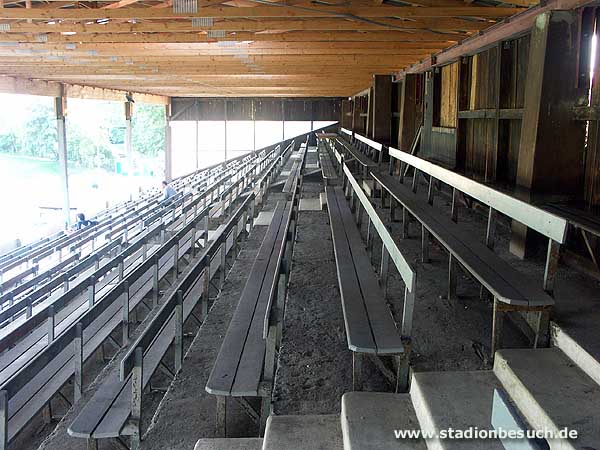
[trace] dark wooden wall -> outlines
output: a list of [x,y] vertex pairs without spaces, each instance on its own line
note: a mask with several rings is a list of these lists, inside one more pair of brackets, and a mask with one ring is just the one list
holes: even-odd
[[290,121],[339,121],[342,115],[342,98],[308,98],[304,99],[254,98],[172,98],[172,120],[252,120],[279,121],[283,120]]

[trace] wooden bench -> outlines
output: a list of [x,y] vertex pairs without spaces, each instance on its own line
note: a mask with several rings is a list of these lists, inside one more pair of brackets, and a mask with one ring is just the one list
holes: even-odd
[[327,147],[328,143],[323,139],[319,140],[318,150],[319,162],[322,172],[322,176],[324,180],[326,185],[332,185],[336,183],[338,179],[338,175],[331,159],[331,157]]
[[[339,187],[326,186],[326,195],[341,297],[348,348],[353,352],[353,390],[360,390],[362,386],[362,372],[363,354],[368,355],[387,378],[399,389],[405,391],[408,386],[408,352],[385,300],[385,295],[378,278],[371,265],[370,259],[364,246],[352,212],[348,204],[343,190]],[[405,330],[410,337],[415,281],[413,276],[408,286],[411,290],[405,302]],[[380,358],[384,356],[392,356],[396,361],[397,371],[389,370]],[[384,243],[381,272],[387,278],[388,254]]]
[[[108,338],[119,347],[110,334],[122,324],[125,343],[129,335],[129,316],[139,304],[143,304],[146,296],[153,291],[153,304],[158,305],[158,282],[172,271],[174,279],[177,275],[179,260],[188,252],[195,253],[195,242],[205,235],[196,229],[205,222],[204,218],[211,210],[208,206],[192,220],[179,230],[152,255],[147,255],[145,247],[147,235],[129,245],[125,251],[132,255],[127,259],[122,254],[93,275],[70,289],[62,296],[29,318],[22,326],[0,340],[0,346],[11,347],[0,356],[3,369],[0,373],[0,410],[2,395],[6,396],[5,414],[0,416],[4,426],[0,426],[0,445],[13,439],[36,413],[48,405],[52,397],[75,373],[76,399],[81,395],[81,379],[77,380],[82,365]],[[81,347],[81,357],[73,359],[73,342]],[[166,225],[162,225],[148,232],[161,234]],[[127,264],[138,264],[127,271]],[[23,349],[30,354],[25,361]],[[99,273],[105,273],[104,278],[100,280]]]
[[[338,137],[335,142],[335,148],[338,149],[343,158],[343,162],[350,164],[350,163],[358,165],[358,173],[361,178],[366,179],[368,178],[369,170],[378,167],[378,163],[375,162],[356,148],[350,143],[341,137]],[[340,167],[344,165],[340,160]]]
[[585,245],[591,259],[597,271],[600,272],[600,263],[599,256],[594,248],[593,243],[590,239],[590,234],[600,239],[600,218],[588,212],[572,206],[563,204],[551,204],[544,206],[544,209],[567,220],[570,226],[580,231]]
[[[385,192],[390,194],[392,202],[396,202],[403,207],[402,222],[403,238],[407,237],[409,213],[421,223],[422,260],[428,261],[428,239],[429,233],[447,249],[450,255],[449,264],[448,299],[456,299],[456,291],[458,262],[482,284],[494,297],[493,316],[493,327],[491,343],[491,357],[501,345],[502,322],[504,313],[510,311],[529,311],[537,314],[534,345],[544,344],[548,337],[547,333],[550,307],[554,306],[554,299],[540,287],[534,286],[530,279],[516,270],[508,263],[495,254],[491,248],[430,204],[426,195],[413,192],[412,188],[389,175],[373,171],[372,176]],[[395,219],[394,206],[391,207],[392,218]]]
[[352,142],[361,152],[367,155],[370,159],[379,163],[383,163],[383,145],[379,143],[361,135],[357,133],[354,133],[354,139]]
[[[294,227],[290,225],[295,218],[298,205],[293,202],[278,202],[266,233],[237,306],[226,333],[206,386],[206,392],[217,396],[216,432],[218,436],[226,437],[227,397],[233,397],[240,401],[259,423],[262,435],[269,414],[275,369],[278,322],[282,319],[281,315],[286,294],[287,282],[286,270],[289,266],[289,261],[285,262],[285,255],[291,258],[290,250],[294,239]],[[261,412],[257,412],[247,401],[245,397],[262,397]]]
[[[252,227],[254,195],[248,195],[242,204],[219,230],[217,234],[165,295],[165,299],[157,312],[123,357],[118,367],[110,373],[68,428],[68,433],[72,436],[88,439],[88,448],[96,449],[98,439],[117,439],[124,436],[130,436],[132,449],[138,448],[141,440],[141,431],[142,397],[144,388],[148,386],[154,373],[161,368],[173,377],[181,367],[183,356],[183,325],[190,318],[195,318],[194,309],[200,305],[200,318],[194,319],[199,322],[205,318],[208,311],[208,300],[210,280],[217,274],[225,272],[224,259],[226,254],[232,251],[234,259],[237,252],[237,240],[244,237],[249,223]],[[175,357],[174,372],[161,362],[173,342],[175,346]]]
[[300,183],[305,164],[307,152],[306,146],[300,148],[298,152],[295,156],[296,159],[293,162],[292,167],[289,174],[282,191],[286,195],[287,200],[291,200],[292,197],[296,191],[296,186]]

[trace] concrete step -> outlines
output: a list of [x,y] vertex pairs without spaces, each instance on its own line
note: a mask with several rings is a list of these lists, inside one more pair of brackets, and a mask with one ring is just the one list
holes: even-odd
[[587,351],[570,335],[566,332],[555,322],[551,322],[551,333],[552,345],[560,349],[584,372],[598,384],[600,384],[600,354],[594,355]]
[[263,439],[259,438],[208,438],[206,439],[201,439],[195,444],[194,450],[262,450]]
[[370,392],[353,392],[345,394],[342,398],[341,422],[344,450],[427,450],[424,439],[412,439],[400,440],[396,439],[394,430],[419,430],[419,424],[409,394],[374,393]]
[[[491,418],[494,389],[501,386],[492,371],[474,371],[472,372],[426,372],[413,374],[410,395],[420,426],[424,433],[431,433],[433,437],[442,430],[450,429],[466,431],[472,427],[487,430],[491,429]],[[484,440],[472,439],[467,440],[459,439],[441,439],[437,436],[426,440],[428,450],[504,450],[503,446],[499,440],[491,439]]]
[[522,415],[534,429],[558,431],[566,427],[572,430],[577,430],[579,438],[575,440],[560,439],[548,440],[551,449],[565,449],[600,448],[600,386],[580,369],[558,348],[548,348],[546,349],[509,349],[498,351],[495,357],[494,372]]
[[263,450],[343,450],[342,437],[339,415],[287,415],[275,416],[271,415],[268,419],[264,437]]

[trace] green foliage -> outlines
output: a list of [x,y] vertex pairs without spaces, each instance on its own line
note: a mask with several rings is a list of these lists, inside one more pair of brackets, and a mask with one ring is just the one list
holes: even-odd
[[79,127],[75,126],[69,126],[67,136],[67,146],[68,160],[82,167],[90,168],[97,167],[112,170],[115,164],[114,158],[108,146],[108,133],[106,128],[102,128],[98,129],[98,133],[93,139]]
[[[85,168],[103,168],[110,171],[115,170],[115,153],[122,153],[125,128],[125,119],[122,104],[113,102],[70,100],[66,126],[68,160],[73,165]],[[19,128],[4,131],[0,136],[0,153],[46,158],[58,160],[58,142],[57,127],[52,102],[41,101],[32,106],[27,113],[27,121]],[[155,158],[164,147],[165,139],[165,126],[164,107],[159,105],[135,104],[133,120],[133,150],[147,158]]]
[[20,147],[20,142],[18,137],[12,130],[10,132],[0,135],[0,153],[7,153],[16,154]]
[[58,159],[58,155],[57,151],[58,143],[56,121],[53,116],[53,106],[40,103],[33,106],[29,112],[29,120],[26,122],[21,140],[22,143],[21,154],[38,157],[54,159]]
[[164,149],[165,143],[165,123],[164,107],[160,105],[138,104],[136,102],[133,117],[133,149],[145,156],[150,157],[155,157],[160,150]]

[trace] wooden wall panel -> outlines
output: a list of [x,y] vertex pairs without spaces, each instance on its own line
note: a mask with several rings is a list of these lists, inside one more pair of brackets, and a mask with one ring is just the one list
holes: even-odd
[[279,121],[283,120],[283,112],[282,101],[279,99],[255,99],[255,119],[258,120]]
[[400,115],[398,135],[398,148],[403,151],[409,152],[417,133],[423,122],[423,74],[407,74],[402,84],[399,88]]
[[440,127],[446,127],[455,128],[457,125],[458,99],[457,93],[458,89],[458,73],[459,63],[457,62],[442,67],[441,74],[441,98]]
[[224,99],[197,99],[197,105],[198,103],[196,120],[224,120],[225,116],[225,104]]
[[[254,116],[258,120],[278,121],[283,120],[285,109],[285,121],[308,121],[312,120],[325,121],[339,121],[341,113],[341,98],[294,98],[290,99],[284,98],[172,98],[172,104],[173,120],[225,120],[225,116],[229,120],[253,120]],[[227,104],[227,116],[225,112],[225,104]]]
[[254,120],[253,101],[251,98],[245,98],[243,99],[227,100],[227,120]]
[[284,102],[284,120],[289,121],[295,120],[298,121],[310,121],[312,117],[312,101],[300,100],[289,100]]
[[333,98],[331,99],[314,99],[312,102],[312,120],[323,121],[328,121],[332,120],[339,121],[342,110],[342,99],[338,98]]

